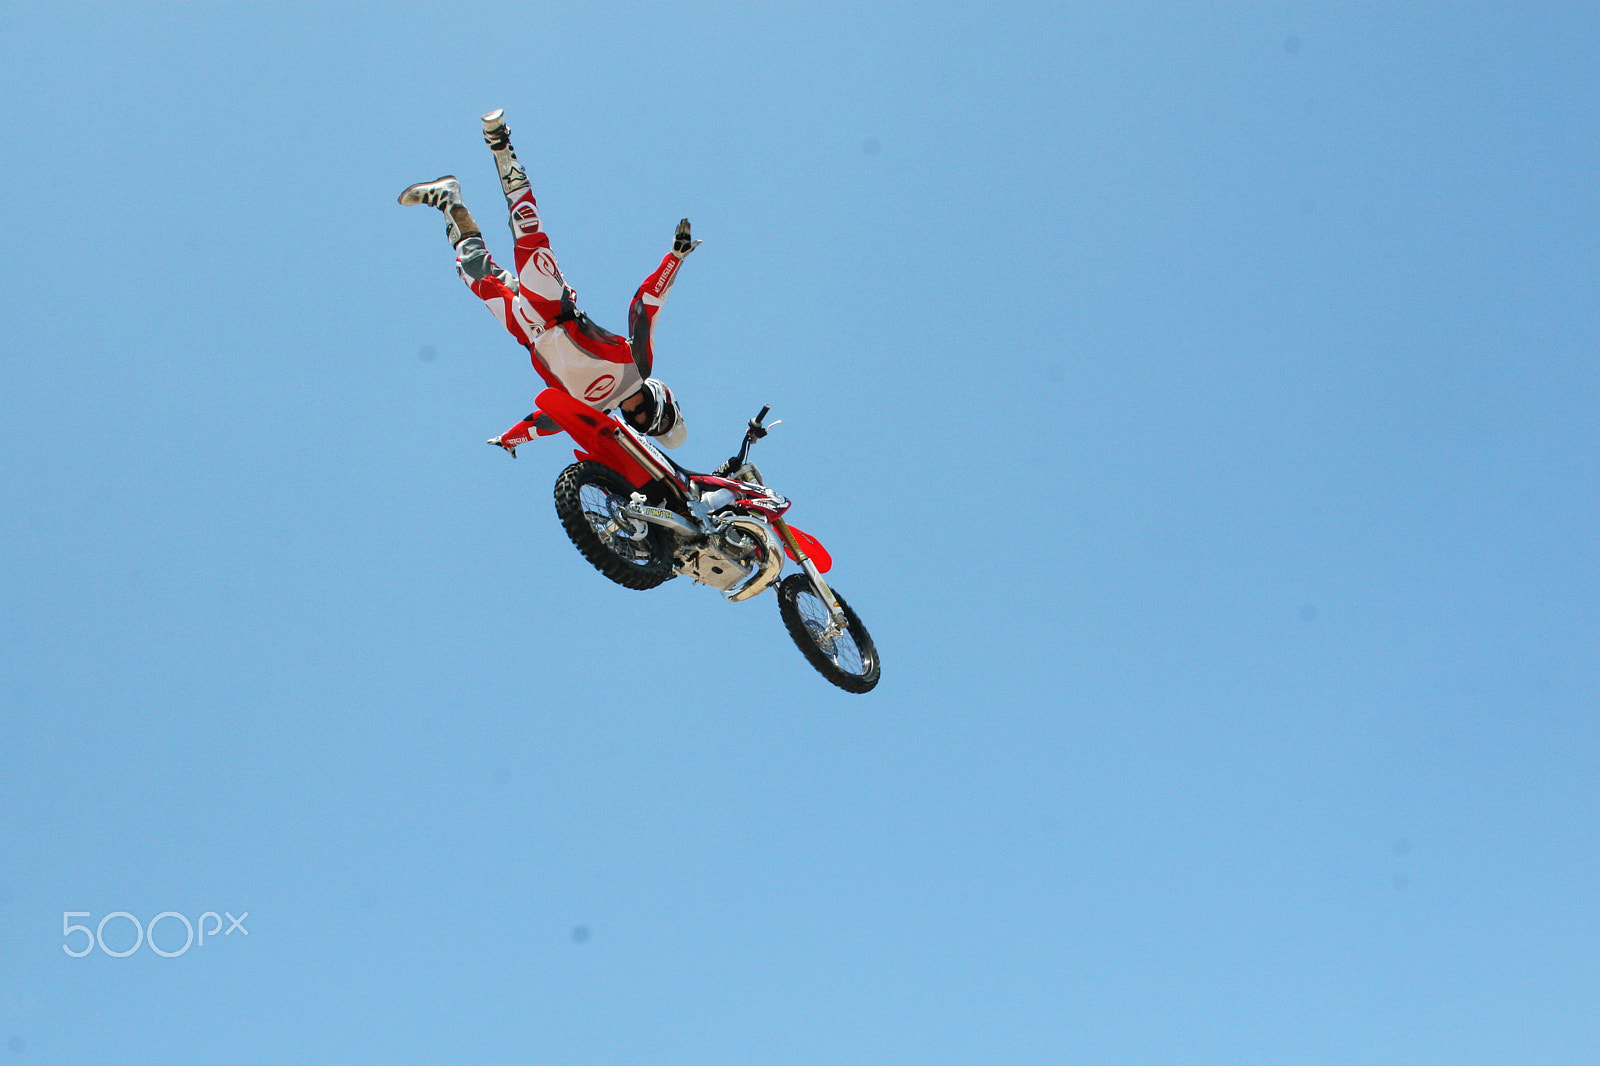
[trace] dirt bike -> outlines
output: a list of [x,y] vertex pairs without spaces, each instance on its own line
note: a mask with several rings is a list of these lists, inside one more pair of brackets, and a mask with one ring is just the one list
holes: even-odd
[[[870,691],[880,679],[880,659],[870,636],[853,610],[822,576],[831,569],[831,557],[820,541],[784,520],[792,502],[767,487],[759,470],[748,459],[751,445],[770,431],[764,424],[770,405],[749,421],[739,452],[710,475],[684,469],[621,419],[598,411],[553,387],[539,394],[536,411],[491,442],[511,451],[534,437],[566,432],[578,445],[575,462],[561,473],[555,484],[555,507],[566,533],[584,557],[609,579],[630,589],[649,590],[681,574],[717,589],[731,602],[741,602],[775,586],[783,623],[808,662],[830,682],[854,694]],[[786,557],[800,566],[800,572],[781,579]]]

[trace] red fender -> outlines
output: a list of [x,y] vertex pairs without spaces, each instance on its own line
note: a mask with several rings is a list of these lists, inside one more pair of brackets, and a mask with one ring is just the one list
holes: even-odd
[[540,393],[536,400],[539,409],[573,438],[581,447],[575,453],[578,458],[598,461],[622,474],[635,488],[644,487],[654,476],[616,442],[617,425],[613,420],[561,390],[550,388]]
[[[815,538],[797,527],[786,523],[789,531],[810,560],[815,564],[820,572],[827,573],[831,568],[832,563],[831,556],[824,546]],[[785,542],[785,551],[793,561],[799,562],[793,550]]]

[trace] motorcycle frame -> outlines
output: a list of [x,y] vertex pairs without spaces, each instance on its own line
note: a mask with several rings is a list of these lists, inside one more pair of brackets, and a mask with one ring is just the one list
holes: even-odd
[[[595,410],[561,390],[550,388],[538,394],[536,405],[580,446],[573,452],[580,461],[596,461],[616,471],[638,490],[656,481],[670,487],[692,515],[694,493],[705,488],[728,489],[736,495],[732,505],[763,519],[777,534],[785,553],[801,567],[830,612],[834,628],[843,629],[847,624],[843,609],[822,574],[831,567],[831,557],[817,539],[788,523],[783,516],[792,502],[759,485],[760,493],[752,491],[752,484],[712,475],[682,474],[633,428],[610,415]],[[707,534],[704,517],[696,514],[696,523],[673,511],[660,508],[630,506],[626,511],[632,517],[666,527],[679,536]],[[765,407],[746,435],[738,457],[742,468],[761,418],[767,413]],[[736,597],[744,600],[776,582],[777,574],[755,591]]]

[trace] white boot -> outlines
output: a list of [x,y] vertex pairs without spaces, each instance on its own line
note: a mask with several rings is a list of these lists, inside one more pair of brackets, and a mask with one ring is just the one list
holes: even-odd
[[459,183],[455,176],[446,175],[431,182],[412,184],[399,195],[398,202],[402,205],[409,206],[423,204],[445,211],[449,206],[462,203]]
[[409,206],[422,204],[437,208],[447,216],[447,237],[453,248],[467,238],[481,236],[481,232],[462,202],[459,184],[455,176],[445,176],[430,182],[411,185],[400,194],[398,201],[401,205]]
[[494,155],[502,188],[509,203],[529,188],[527,177],[517,158],[509,140],[509,129],[504,120],[504,113],[501,108],[482,116],[483,134],[486,143]]

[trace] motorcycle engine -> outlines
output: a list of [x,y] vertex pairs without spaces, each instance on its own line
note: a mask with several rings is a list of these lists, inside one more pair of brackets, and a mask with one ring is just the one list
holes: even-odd
[[725,592],[746,580],[757,565],[758,545],[754,538],[736,525],[730,524],[721,528],[716,535],[705,543],[680,550],[677,569],[681,573],[690,576],[698,583],[704,583]]
[[716,535],[700,544],[680,549],[677,562],[678,572],[718,589],[733,599],[742,600],[763,590],[776,579],[782,564],[781,550],[771,532],[763,524],[741,517],[721,525]]

